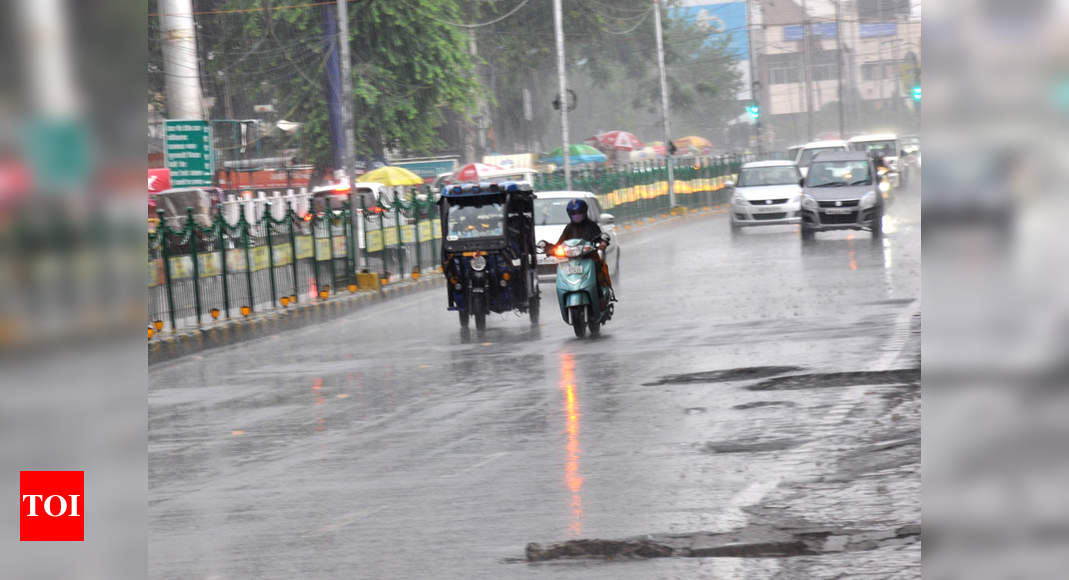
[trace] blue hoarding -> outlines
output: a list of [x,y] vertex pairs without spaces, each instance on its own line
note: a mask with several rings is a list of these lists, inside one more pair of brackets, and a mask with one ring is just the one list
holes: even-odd
[[[812,37],[833,38],[837,37],[837,24],[830,22],[826,23],[810,23],[810,34]],[[802,25],[792,25],[783,27],[783,41],[799,41],[803,40],[803,29]]]
[[710,35],[710,39],[718,40],[726,36],[730,36],[730,40],[728,45],[730,53],[739,60],[748,60],[749,52],[747,24],[746,3],[741,1],[719,2],[712,0],[685,0],[672,11],[673,17],[690,21],[706,31]]
[[897,26],[895,22],[879,22],[875,23],[859,23],[859,37],[865,38],[889,36],[893,36],[897,35]]

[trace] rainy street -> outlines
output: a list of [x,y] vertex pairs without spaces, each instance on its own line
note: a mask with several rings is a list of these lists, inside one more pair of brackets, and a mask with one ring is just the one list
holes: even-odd
[[597,339],[578,340],[557,312],[553,284],[543,284],[542,320],[534,327],[524,315],[493,315],[484,335],[463,333],[441,290],[426,291],[388,301],[328,322],[150,367],[149,402],[150,569],[153,578],[836,578],[845,573],[874,578],[920,578],[920,201],[915,192],[897,192],[887,210],[884,239],[873,243],[868,232],[826,232],[804,246],[794,225],[747,230],[733,237],[725,208],[622,232],[617,314]]

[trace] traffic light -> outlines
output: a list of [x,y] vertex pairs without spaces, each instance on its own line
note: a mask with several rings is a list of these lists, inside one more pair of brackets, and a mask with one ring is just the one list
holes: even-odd
[[752,119],[758,119],[760,114],[760,110],[758,104],[752,104],[747,107],[747,111]]
[[920,102],[922,98],[922,89],[919,84],[912,87],[912,99],[916,102]]

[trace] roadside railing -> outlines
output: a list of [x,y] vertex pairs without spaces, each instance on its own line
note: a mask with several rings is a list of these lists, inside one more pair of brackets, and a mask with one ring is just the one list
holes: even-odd
[[[416,278],[439,265],[442,233],[434,196],[410,194],[408,198],[367,206],[364,198],[317,198],[303,194],[224,202],[209,216],[195,216],[189,208],[184,218],[164,220],[163,210],[148,237],[148,313],[150,333],[193,327],[210,322],[322,300],[339,293],[380,288],[406,278]],[[643,162],[615,171],[577,171],[573,176],[573,189],[595,192],[604,210],[613,213],[618,223],[624,224],[671,211],[667,187],[667,165],[663,162]],[[727,202],[725,184],[749,158],[731,157],[673,160],[676,204],[685,208],[707,207]],[[561,177],[549,175],[536,178],[535,192],[565,188]]]

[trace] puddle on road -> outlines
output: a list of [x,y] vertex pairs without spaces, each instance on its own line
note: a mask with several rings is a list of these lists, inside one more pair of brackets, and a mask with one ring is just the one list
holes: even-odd
[[527,545],[525,551],[527,562],[559,560],[640,560],[654,558],[719,557],[741,557],[756,558],[810,556],[851,551],[865,551],[887,546],[911,544],[920,541],[921,527],[917,524],[909,524],[894,528],[875,530],[836,529],[824,527],[798,528],[786,528],[752,525],[728,533],[716,534],[705,532],[642,537],[619,540],[583,539],[543,545],[534,542]]
[[710,383],[762,379],[804,369],[802,367],[788,366],[762,366],[760,367],[745,367],[732,369],[701,372],[666,376],[657,381],[645,383],[642,386],[655,386],[671,384]]
[[800,375],[793,375],[768,379],[757,384],[745,387],[748,391],[759,391],[793,390],[830,387],[838,387],[867,385],[918,384],[921,378],[921,372],[918,368],[884,371],[870,371],[827,373],[819,373]]

